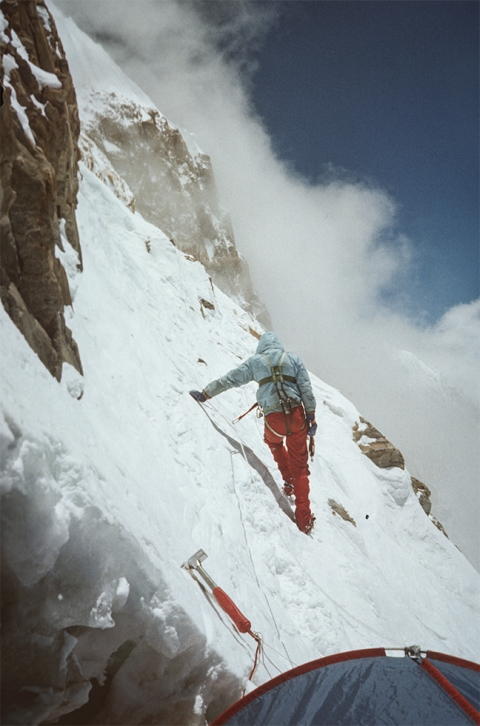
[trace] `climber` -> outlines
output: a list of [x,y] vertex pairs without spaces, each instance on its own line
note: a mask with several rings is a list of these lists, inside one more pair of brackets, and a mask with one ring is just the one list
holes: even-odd
[[259,407],[265,417],[264,440],[269,447],[284,480],[284,493],[288,496],[294,495],[296,508],[296,522],[301,531],[308,534],[313,527],[315,518],[310,509],[309,494],[309,478],[307,436],[315,436],[317,425],[315,419],[316,403],[308,373],[300,358],[294,353],[286,352],[274,332],[266,332],[261,336],[255,354],[220,378],[210,383],[201,391],[191,390],[190,395],[201,403],[233,387],[239,387],[253,380],[260,384],[256,396]]

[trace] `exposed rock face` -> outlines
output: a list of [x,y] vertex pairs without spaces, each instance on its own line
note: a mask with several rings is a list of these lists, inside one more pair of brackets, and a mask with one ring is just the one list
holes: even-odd
[[432,505],[430,500],[431,492],[427,486],[424,483],[413,477],[412,478],[412,487],[418,499],[420,504],[424,510],[427,515],[429,515],[431,511]]
[[114,169],[127,184],[135,196],[135,208],[149,221],[164,231],[181,250],[203,264],[217,286],[255,316],[267,327],[271,326],[268,313],[252,286],[247,263],[236,249],[231,221],[227,212],[220,207],[210,158],[199,150],[192,139],[183,135],[155,108],[147,109],[131,100],[121,99],[113,93],[91,92],[89,111],[82,120],[85,133],[108,159]]
[[439,520],[431,514],[432,504],[430,499],[431,493],[430,489],[422,482],[413,477],[411,479],[412,487],[423,509],[430,519],[441,532],[448,538],[448,534]]
[[[405,470],[405,462],[402,453],[392,444],[371,424],[362,417],[360,417],[360,424],[356,423],[353,428],[353,439],[359,446],[363,453],[375,463],[380,468],[398,467]],[[439,530],[448,538],[448,535],[443,526],[431,513],[432,504],[430,499],[431,493],[430,489],[422,482],[412,476],[411,481],[412,487],[424,511]],[[329,499],[329,503],[333,511],[339,513],[333,506]]]
[[439,530],[440,531],[449,539],[449,537],[445,529],[439,520],[438,520],[432,515],[430,515],[430,519]]
[[353,430],[353,436],[354,440],[359,446],[363,453],[381,468],[397,467],[403,469],[405,468],[404,458],[400,451],[390,442],[371,424],[362,417],[360,419],[361,425],[356,423]]
[[63,49],[50,14],[42,0],[6,0],[1,4],[0,31],[1,69],[5,89],[3,105],[0,110],[2,143],[0,153],[0,214],[1,248],[0,291],[3,304],[10,316],[52,375],[60,379],[63,362],[68,362],[81,373],[82,369],[78,349],[64,320],[64,306],[72,303],[65,269],[55,254],[56,245],[63,250],[62,236],[76,250],[81,267],[81,253],[75,217],[76,198],[78,186],[77,175],[79,121],[74,88]]

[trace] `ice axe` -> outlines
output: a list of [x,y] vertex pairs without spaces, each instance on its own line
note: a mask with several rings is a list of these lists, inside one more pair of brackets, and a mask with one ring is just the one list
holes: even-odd
[[255,637],[251,632],[251,623],[242,613],[231,599],[213,580],[205,571],[201,563],[206,559],[207,555],[201,548],[185,562],[181,566],[192,574],[192,570],[196,570],[209,587],[210,587],[215,598],[223,610],[227,613],[241,633],[248,633]]

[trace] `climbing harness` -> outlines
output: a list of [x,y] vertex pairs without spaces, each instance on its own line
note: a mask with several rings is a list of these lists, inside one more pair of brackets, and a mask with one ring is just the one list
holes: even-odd
[[[287,376],[283,374],[282,366],[287,353],[283,351],[282,355],[277,365],[273,365],[268,356],[262,353],[261,355],[266,361],[271,371],[271,376],[261,379],[258,383],[259,387],[269,382],[273,382],[275,385],[281,406],[284,411],[291,412],[292,399],[288,395],[283,385],[285,381],[296,383],[296,379],[291,376]],[[275,408],[278,404],[264,411],[264,415],[266,415]]]
[[[268,364],[271,371],[271,375],[258,381],[258,387],[270,382],[274,382],[285,421],[285,434],[277,432],[270,424],[267,419],[267,415],[275,409],[278,404],[273,406],[268,409],[262,409],[258,402],[254,404],[244,413],[235,418],[231,423],[235,424],[256,408],[258,418],[265,417],[265,425],[274,435],[281,439],[292,434],[292,409],[301,404],[301,403],[290,397],[284,387],[284,382],[296,383],[296,378],[283,373],[283,363],[287,352],[283,351],[282,355],[277,365],[273,365],[267,355],[261,354]],[[314,457],[315,447],[313,437],[310,437],[309,452],[312,462]],[[303,430],[307,424],[306,420],[302,430]]]
[[292,431],[292,408],[300,403],[289,397],[287,392],[284,387],[284,381],[296,383],[296,378],[292,376],[284,375],[282,368],[287,352],[283,351],[282,355],[277,365],[273,365],[267,355],[261,354],[268,364],[271,371],[271,376],[261,379],[258,383],[259,387],[269,382],[274,382],[285,421],[286,434],[279,434],[268,424],[266,416],[276,408],[278,404],[263,411],[265,418],[265,423],[270,430],[277,436],[281,438],[291,435]]
[[268,364],[272,372],[271,376],[261,379],[258,383],[259,387],[269,382],[277,383],[278,382],[283,383],[283,381],[291,382],[296,383],[296,378],[292,376],[284,375],[282,369],[283,362],[287,353],[284,351],[277,366],[274,366],[266,355],[262,353],[262,357],[264,357]]
[[[266,416],[265,418],[265,424],[268,429],[276,436],[281,439],[283,439],[285,435],[286,434],[279,433],[274,430],[267,420]],[[287,433],[287,437],[289,435],[288,431]]]

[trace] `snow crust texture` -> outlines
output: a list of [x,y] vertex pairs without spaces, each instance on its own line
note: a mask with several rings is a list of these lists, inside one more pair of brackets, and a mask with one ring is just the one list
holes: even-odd
[[[296,665],[332,653],[371,646],[400,647],[414,644],[473,660],[479,660],[479,576],[457,548],[434,525],[418,501],[407,466],[378,467],[357,445],[353,431],[365,431],[359,412],[341,393],[311,375],[318,406],[315,460],[311,463],[311,501],[317,520],[311,537],[296,529],[290,504],[281,493],[282,482],[263,439],[262,424],[253,413],[233,425],[232,420],[254,402],[255,384],[228,392],[201,407],[187,393],[228,371],[254,352],[262,328],[255,318],[215,286],[203,266],[176,247],[165,233],[133,210],[127,183],[113,174],[107,156],[93,151],[95,170],[81,162],[77,217],[85,270],[80,273],[77,254],[62,231],[62,262],[68,274],[73,305],[64,314],[82,352],[83,376],[65,363],[61,383],[50,375],[1,306],[0,311],[1,358],[0,409],[0,484],[2,528],[3,724],[205,724],[247,690]],[[261,636],[265,652],[250,683],[256,643],[248,634],[240,635],[212,597],[180,566],[201,547],[208,555],[204,568],[235,602]]]

